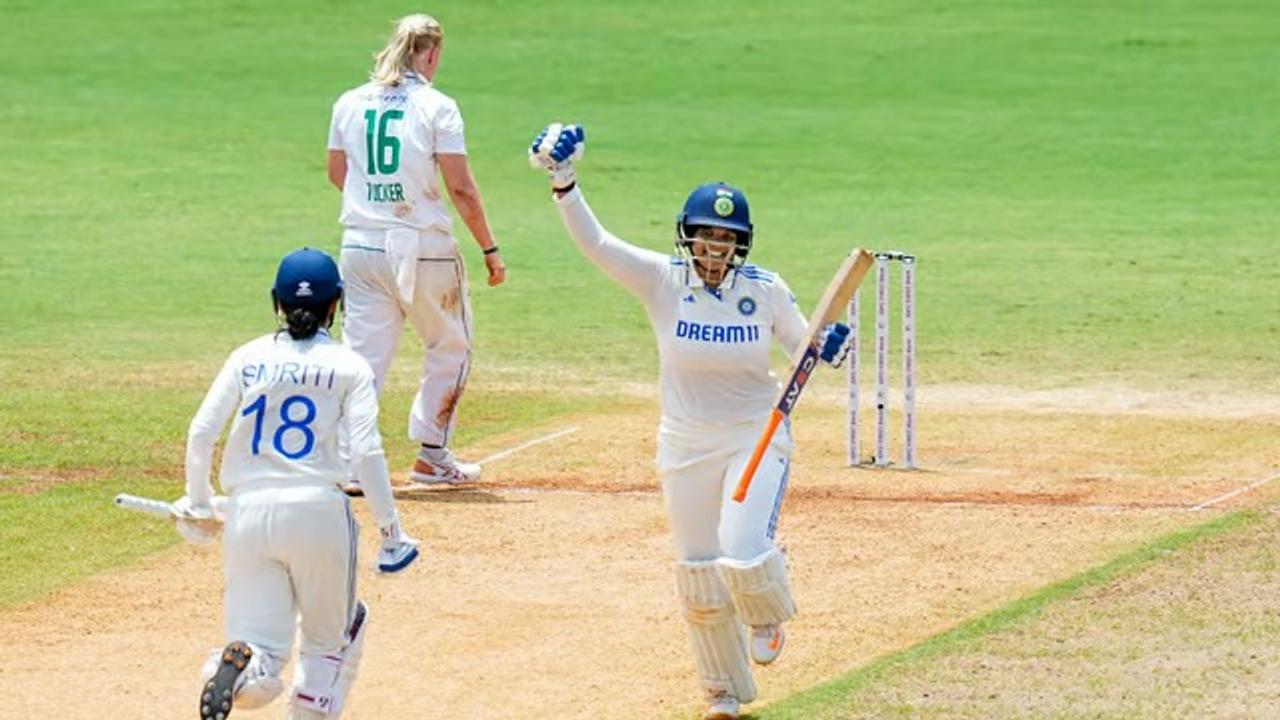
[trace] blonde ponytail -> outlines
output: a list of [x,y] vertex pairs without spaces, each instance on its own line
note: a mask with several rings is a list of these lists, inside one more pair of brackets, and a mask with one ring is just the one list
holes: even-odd
[[439,45],[443,38],[443,28],[433,17],[423,14],[414,14],[402,18],[395,22],[396,27],[387,44],[381,51],[375,54],[375,65],[370,77],[373,82],[386,86],[396,86],[403,81],[405,74],[413,69],[413,58],[419,53]]

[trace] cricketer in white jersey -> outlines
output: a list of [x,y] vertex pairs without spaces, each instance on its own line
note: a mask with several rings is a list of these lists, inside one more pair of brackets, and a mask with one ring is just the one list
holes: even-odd
[[420,386],[411,407],[408,434],[423,446],[411,472],[412,480],[428,483],[459,483],[479,479],[480,466],[458,462],[447,449],[455,425],[457,405],[465,387],[471,365],[472,317],[465,266],[452,232],[452,217],[443,197],[447,193],[483,252],[491,287],[505,280],[505,266],[489,226],[480,195],[468,165],[463,120],[456,102],[431,84],[442,52],[443,28],[429,15],[413,15],[400,19],[386,47],[378,55],[371,81],[344,93],[333,106],[328,145],[329,179],[343,194],[340,221],[344,229],[340,262],[346,286],[344,341],[369,362],[382,389],[406,319],[422,340],[425,351]]
[[[658,342],[662,415],[658,433],[658,469],[677,554],[677,587],[688,623],[695,660],[708,701],[707,718],[736,718],[741,704],[753,700],[757,692],[746,657],[764,665],[777,658],[785,637],[781,625],[795,613],[784,557],[773,541],[789,473],[791,440],[788,426],[778,429],[744,504],[729,499],[777,398],[778,380],[770,371],[770,348],[776,340],[790,356],[806,338],[806,322],[785,282],[774,273],[746,263],[753,236],[746,196],[732,186],[714,182],[694,189],[677,221],[677,257],[632,246],[606,231],[592,213],[576,183],[573,161],[581,157],[585,137],[581,127],[552,125],[530,146],[531,161],[550,171],[556,204],[571,238],[586,257],[643,304]],[[823,360],[837,363],[848,333],[832,326],[823,342]],[[743,640],[742,627],[752,630],[749,652]]]
[[333,106],[328,149],[344,151],[347,161],[340,222],[343,227],[376,230],[407,228],[447,236],[452,234],[452,218],[443,198],[436,158],[437,153],[465,155],[464,122],[456,102],[432,86],[422,75],[409,70],[398,85],[388,86],[371,81],[344,93]]
[[231,420],[219,477],[226,500],[223,544],[226,648],[212,654],[204,670],[206,683],[201,692],[201,718],[225,718],[233,706],[248,709],[266,704],[284,690],[280,675],[291,654],[295,632],[300,629],[300,653],[287,717],[297,719],[337,717],[356,674],[368,611],[355,595],[357,529],[348,498],[341,490],[349,472],[338,452],[339,428],[345,428],[350,438],[351,462],[362,481],[384,541],[377,565],[382,572],[399,572],[418,556],[417,543],[401,531],[377,424],[378,407],[373,374],[366,361],[330,337],[326,329],[332,321],[342,289],[336,263],[321,251],[305,249],[289,254],[281,264],[272,293],[288,327],[243,345],[230,355],[199,408],[189,430],[186,465],[186,496],[178,502],[196,515],[209,515],[214,496],[210,478],[214,447],[227,421]]

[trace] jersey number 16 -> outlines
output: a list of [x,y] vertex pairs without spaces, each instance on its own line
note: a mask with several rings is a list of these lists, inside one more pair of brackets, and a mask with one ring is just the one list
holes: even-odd
[[387,110],[379,117],[377,109],[369,109],[364,112],[367,165],[366,171],[369,176],[380,174],[392,174],[398,169],[401,146],[400,138],[390,132],[389,123],[403,118],[404,110]]

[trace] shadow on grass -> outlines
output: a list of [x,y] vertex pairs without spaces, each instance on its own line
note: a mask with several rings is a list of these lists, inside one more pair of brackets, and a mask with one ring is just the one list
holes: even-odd
[[449,504],[457,503],[468,504],[521,504],[534,502],[534,499],[511,499],[483,489],[462,487],[443,487],[441,488],[424,488],[398,489],[395,493],[395,497],[398,502]]

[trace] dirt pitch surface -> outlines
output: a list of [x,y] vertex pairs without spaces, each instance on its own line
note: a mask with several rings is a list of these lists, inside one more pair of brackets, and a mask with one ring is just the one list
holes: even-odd
[[916,719],[985,720],[992,718],[1089,718],[1093,720],[1127,720],[1135,718],[1193,718],[1197,720],[1232,720],[1280,717],[1280,613],[1275,599],[1280,596],[1280,505],[1270,504],[1249,523],[1171,551],[1158,562],[1077,593],[982,638],[952,646],[945,654],[908,661],[884,678],[869,685],[834,710],[807,713],[807,720],[872,720],[903,716],[899,708],[910,707]]
[[[757,672],[762,702],[780,699],[1097,564],[1159,535],[1280,494],[1280,403],[1247,401],[1201,405],[1156,396],[1118,405],[1113,394],[1078,403],[1076,395],[1003,397],[989,389],[931,388],[922,398],[920,473],[844,468],[843,414],[831,395],[822,393],[798,416],[796,469],[779,532],[791,559],[799,609],[780,663]],[[650,466],[657,409],[646,404],[640,412],[569,418],[463,449],[470,458],[482,458],[572,426],[579,430],[489,462],[484,484],[473,490],[407,492],[400,499],[407,527],[428,546],[424,561],[404,577],[380,578],[367,568],[377,546],[364,512],[361,594],[371,605],[371,623],[361,675],[344,717],[369,720],[393,718],[691,718],[700,711],[684,629],[676,607],[665,518]],[[195,716],[199,668],[208,649],[222,643],[220,552],[185,545],[0,613],[0,631],[10,651],[0,656],[0,682],[7,690],[0,718],[102,718],[171,718]],[[280,717],[282,705],[243,716]]]

